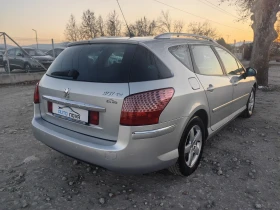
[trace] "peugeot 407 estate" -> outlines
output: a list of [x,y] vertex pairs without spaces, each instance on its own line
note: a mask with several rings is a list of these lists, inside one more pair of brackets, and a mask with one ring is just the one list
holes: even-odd
[[88,41],[72,43],[56,58],[40,81],[36,86],[34,94],[34,117],[32,122],[34,135],[40,141],[52,148],[71,157],[115,171],[126,173],[146,173],[168,168],[173,173],[187,176],[194,172],[198,166],[202,155],[205,142],[225,125],[239,115],[249,118],[253,113],[255,103],[256,83],[256,70],[249,68],[245,69],[241,63],[232,53],[209,38],[190,34],[165,33],[155,37],[137,38],[98,38]]

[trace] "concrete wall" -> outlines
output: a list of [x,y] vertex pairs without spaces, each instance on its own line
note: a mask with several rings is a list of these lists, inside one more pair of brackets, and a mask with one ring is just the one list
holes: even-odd
[[44,74],[46,72],[37,72],[33,73],[13,73],[9,75],[10,74],[0,74],[0,84],[13,84],[25,82],[34,81],[39,81]]

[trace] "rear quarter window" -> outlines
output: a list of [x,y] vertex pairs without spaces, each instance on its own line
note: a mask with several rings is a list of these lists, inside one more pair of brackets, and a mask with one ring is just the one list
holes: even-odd
[[179,45],[177,46],[173,46],[169,48],[169,52],[176,58],[184,65],[189,69],[192,69],[192,66],[190,53],[188,45]]
[[136,82],[147,81],[164,79],[168,78],[173,77],[173,75],[169,68],[156,56],[150,51],[144,47],[143,47],[139,45],[136,50],[133,61],[131,66],[130,81],[131,82]]

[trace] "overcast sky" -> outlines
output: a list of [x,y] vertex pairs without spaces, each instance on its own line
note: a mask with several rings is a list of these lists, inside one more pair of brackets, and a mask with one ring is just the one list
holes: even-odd
[[[106,17],[109,12],[116,9],[121,19],[121,15],[116,0],[0,0],[1,9],[0,16],[0,30],[5,32],[20,42],[30,43],[35,36],[33,28],[38,31],[39,41],[44,42],[54,37],[55,42],[60,42],[65,40],[64,33],[65,26],[72,12],[79,23],[83,12],[88,9],[93,11],[97,14]],[[202,3],[208,0],[158,0],[160,1],[194,14],[222,24],[222,25],[212,22],[211,25],[216,28],[221,36],[232,43],[235,38],[237,41],[250,40],[254,39],[249,20],[244,23],[235,21],[237,18],[223,13],[213,8]],[[132,23],[136,19],[145,16],[150,19],[157,18],[160,14],[161,10],[168,10],[173,20],[177,19],[182,20],[187,24],[192,21],[201,22],[206,20],[193,16],[177,10],[161,4],[153,0],[119,0],[128,23]],[[219,7],[238,17],[235,6],[230,6],[226,3]],[[209,0],[207,1],[218,6],[219,0]]]

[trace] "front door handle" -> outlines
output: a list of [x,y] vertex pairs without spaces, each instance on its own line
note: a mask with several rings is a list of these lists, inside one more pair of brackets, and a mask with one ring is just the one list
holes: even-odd
[[214,86],[211,84],[209,84],[209,88],[208,86],[207,91],[212,92],[214,91]]

